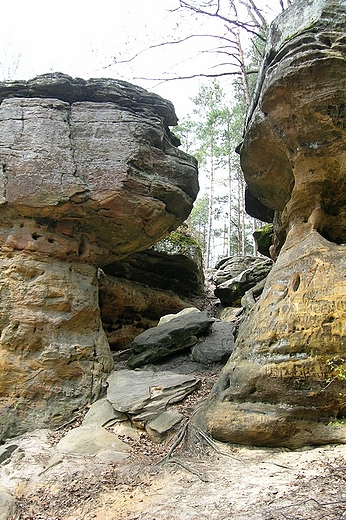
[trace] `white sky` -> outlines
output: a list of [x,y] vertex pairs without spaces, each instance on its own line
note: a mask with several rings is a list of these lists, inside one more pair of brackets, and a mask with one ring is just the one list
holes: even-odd
[[[0,79],[28,79],[47,72],[60,71],[75,77],[111,77],[123,79],[144,87],[169,99],[174,103],[178,117],[183,118],[190,109],[189,99],[198,93],[198,80],[171,81],[164,83],[135,79],[141,77],[162,77],[165,71],[174,70],[178,62],[180,74],[187,74],[208,66],[208,56],[204,53],[197,61],[187,60],[188,56],[197,52],[191,45],[167,46],[141,54],[137,59],[126,65],[119,65],[106,68],[116,55],[117,60],[126,59],[150,45],[178,38],[181,34],[210,32],[210,19],[207,26],[201,26],[201,18],[196,18],[190,13],[183,15],[167,11],[177,6],[177,0],[100,0],[91,3],[86,0],[59,0],[55,2],[47,0],[17,0],[13,2],[7,2],[1,8],[0,53]],[[267,0],[257,0],[257,4],[265,4]],[[18,57],[18,68],[14,71]]]

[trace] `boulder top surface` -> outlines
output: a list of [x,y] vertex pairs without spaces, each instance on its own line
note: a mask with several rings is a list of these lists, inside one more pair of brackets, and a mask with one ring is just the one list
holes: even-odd
[[150,110],[155,112],[164,119],[167,126],[176,126],[178,121],[173,104],[169,101],[154,93],[149,92],[143,88],[122,80],[110,78],[92,78],[87,80],[80,78],[75,78],[60,72],[42,74],[30,80],[20,80],[0,82],[0,104],[4,99],[13,97],[32,98],[56,98],[70,104],[83,101],[98,102],[111,102],[128,109],[142,111]]

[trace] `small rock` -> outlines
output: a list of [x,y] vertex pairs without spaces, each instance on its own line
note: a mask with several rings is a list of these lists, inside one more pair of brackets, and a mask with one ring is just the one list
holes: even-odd
[[18,445],[13,444],[9,445],[0,447],[0,464],[6,461],[10,458],[12,454],[18,447]]
[[162,438],[168,432],[184,418],[184,416],[176,410],[172,409],[165,412],[161,414],[156,418],[148,423],[146,426],[146,430],[148,434],[156,440],[162,440]]
[[99,426],[103,426],[112,421],[118,420],[120,421],[127,420],[127,415],[123,413],[116,411],[108,400],[105,398],[99,400],[92,404],[84,419],[82,423],[83,426],[92,425]]
[[66,453],[71,453],[77,455],[85,455],[94,456],[105,451],[110,451],[125,454],[129,452],[129,447],[114,434],[101,427],[95,426],[82,426],[71,430],[60,440],[57,446],[58,451]]
[[5,490],[1,488],[0,489],[0,516],[1,520],[11,520],[13,519],[17,509],[17,506],[16,501],[12,495]]

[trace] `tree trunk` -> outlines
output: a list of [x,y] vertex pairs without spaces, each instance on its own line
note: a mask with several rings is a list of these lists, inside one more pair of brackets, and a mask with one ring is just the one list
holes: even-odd
[[211,245],[212,239],[213,217],[214,190],[214,144],[212,139],[210,147],[210,169],[209,192],[208,218],[207,234],[206,249],[205,268],[209,268],[211,263]]

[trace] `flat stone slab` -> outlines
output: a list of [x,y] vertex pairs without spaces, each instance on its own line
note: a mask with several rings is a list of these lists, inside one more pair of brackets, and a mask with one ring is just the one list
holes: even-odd
[[57,450],[61,452],[74,454],[75,455],[99,456],[102,452],[107,452],[108,460],[110,456],[109,452],[113,453],[113,460],[118,460],[116,454],[120,453],[119,458],[124,458],[123,453],[127,455],[130,450],[129,446],[123,442],[114,434],[101,427],[89,425],[91,426],[82,426],[71,430],[61,439],[57,445]]
[[150,412],[150,415],[156,415],[164,411],[167,405],[180,401],[199,386],[200,382],[198,378],[190,375],[184,375],[171,372],[156,372],[149,370],[121,370],[112,373],[107,380],[108,384],[107,394],[107,398],[116,410],[133,415],[137,415]]
[[177,424],[183,420],[184,416],[176,410],[172,409],[165,412],[161,414],[156,418],[148,423],[146,428],[149,433],[153,432],[157,434],[162,435],[166,433]]
[[198,336],[205,332],[210,326],[214,322],[214,318],[210,317],[207,311],[200,311],[196,309],[191,311],[179,313],[168,321],[145,331],[135,338],[131,346],[132,355],[128,361],[128,365],[132,368],[136,368],[140,366],[157,361],[172,354],[186,349],[196,344],[198,340]]
[[100,426],[104,426],[109,423],[113,421],[122,421],[127,420],[127,415],[115,410],[110,402],[105,398],[99,400],[92,404],[84,419],[82,423],[83,426],[91,425]]

